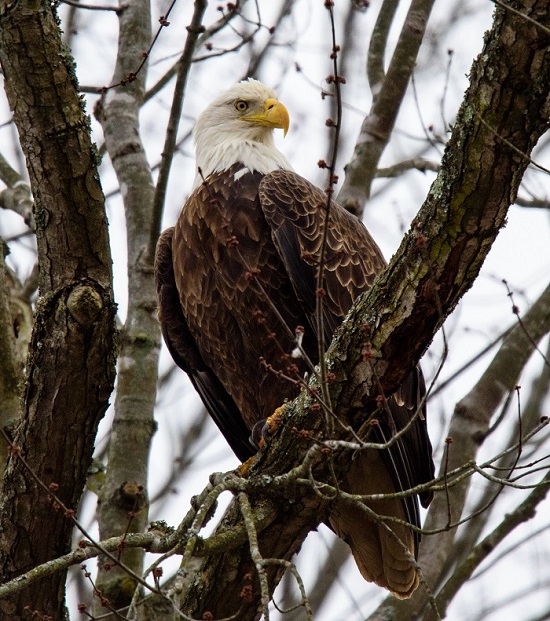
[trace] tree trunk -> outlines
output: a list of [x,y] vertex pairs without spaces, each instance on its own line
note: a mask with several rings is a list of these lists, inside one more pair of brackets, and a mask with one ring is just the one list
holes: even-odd
[[[49,1],[27,0],[17,3],[0,3],[0,55],[8,97],[26,158],[35,202],[34,211],[38,247],[40,296],[37,305],[26,380],[22,417],[15,430],[2,493],[0,553],[0,581],[8,580],[42,563],[69,551],[72,526],[71,511],[77,508],[92,453],[97,426],[107,407],[114,381],[115,343],[114,307],[111,284],[111,263],[103,195],[98,179],[96,155],[90,139],[89,122],[81,103],[70,57],[62,46],[56,17]],[[0,602],[0,616],[16,621],[34,613],[56,620],[64,618],[65,572],[60,572]],[[50,493],[54,494],[69,511],[65,511]]]

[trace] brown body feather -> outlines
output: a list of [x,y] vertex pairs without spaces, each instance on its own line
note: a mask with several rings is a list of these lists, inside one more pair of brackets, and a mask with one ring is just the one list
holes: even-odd
[[[314,364],[318,361],[315,313],[316,270],[321,246],[321,230],[326,202],[325,194],[295,173],[280,170],[264,175],[243,171],[240,164],[209,176],[188,199],[174,229],[167,230],[159,241],[156,266],[160,313],[164,337],[176,362],[189,374],[204,403],[239,458],[245,460],[254,450],[246,441],[254,425],[272,414],[284,400],[298,395],[296,386],[266,369],[260,360],[285,371],[290,351],[295,347],[293,335],[297,325],[305,328],[303,347]],[[371,285],[385,263],[379,249],[363,224],[337,205],[331,205],[324,270],[323,319],[326,345],[357,296]],[[349,543],[363,577],[393,591],[398,597],[408,597],[419,583],[411,558],[416,555],[418,538],[409,527],[389,522],[393,535],[384,526],[368,520],[360,510],[343,502],[337,503],[329,521],[336,532]],[[342,489],[358,494],[394,492],[430,480],[434,471],[424,417],[418,416],[408,433],[388,451],[361,453],[352,464]],[[376,432],[380,442],[405,426],[420,405],[424,390],[420,370],[414,370],[395,396],[388,398],[389,410]],[[419,525],[417,498],[411,496],[405,500],[384,500],[370,506],[374,511]],[[300,374],[307,370],[303,361],[296,359]],[[420,497],[424,506],[430,502],[429,493]]]

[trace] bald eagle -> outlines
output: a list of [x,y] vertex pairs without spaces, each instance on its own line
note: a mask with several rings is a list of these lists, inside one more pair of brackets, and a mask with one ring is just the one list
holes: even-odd
[[[273,142],[273,128],[289,129],[289,114],[272,90],[251,78],[230,88],[203,111],[194,128],[197,169],[195,188],[185,204],[175,226],[163,232],[158,243],[155,266],[160,318],[164,339],[174,360],[189,376],[209,412],[238,458],[244,461],[257,450],[249,440],[252,430],[285,402],[298,394],[299,384],[286,376],[303,377],[307,358],[317,365],[319,329],[315,317],[317,279],[326,194],[292,171],[291,165]],[[433,465],[422,402],[425,389],[420,369],[415,369],[396,393],[388,398],[388,407],[373,428],[376,440],[385,441],[406,425],[417,410],[422,410],[406,433],[387,450],[368,450],[355,456],[341,489],[358,494],[381,494],[404,490],[433,479]],[[331,204],[324,257],[323,337],[326,345],[359,294],[369,288],[386,263],[378,247],[362,223],[337,204]],[[329,521],[335,532],[349,544],[361,574],[401,598],[409,597],[419,584],[418,576],[411,559],[416,557],[419,537],[405,523],[386,522],[394,534],[356,507],[336,502]],[[419,527],[420,522],[417,497],[410,496],[402,500],[388,498],[370,504],[379,515],[390,516]],[[291,358],[296,346],[295,331],[301,335],[302,356]],[[430,503],[431,493],[421,493],[420,500],[425,507]]]

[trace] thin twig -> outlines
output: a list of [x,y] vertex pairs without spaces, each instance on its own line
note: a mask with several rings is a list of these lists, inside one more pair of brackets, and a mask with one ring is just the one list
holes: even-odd
[[488,123],[487,123],[477,111],[473,111],[475,115],[482,124],[484,126],[496,137],[524,159],[534,166],[534,167],[547,174],[550,174],[550,170],[539,164],[509,141],[505,138],[495,129]]
[[263,567],[263,558],[260,552],[257,532],[254,524],[253,513],[248,497],[245,493],[241,492],[238,495],[238,501],[248,535],[250,556],[255,565],[260,585],[261,599],[263,614],[265,621],[269,621],[269,605],[270,599],[269,584],[267,575]]
[[79,9],[83,9],[97,11],[111,11],[119,14],[129,6],[126,3],[119,6],[106,6],[94,5],[83,3],[73,0],[59,0],[60,3],[68,5]]
[[194,11],[191,22],[187,29],[188,34],[186,39],[185,46],[178,65],[177,77],[168,124],[153,204],[153,210],[149,241],[148,255],[152,262],[154,255],[157,241],[160,234],[162,215],[164,207],[169,175],[175,150],[178,129],[182,111],[186,85],[193,53],[196,47],[199,36],[205,29],[202,22],[207,5],[207,0],[195,0]]
[[[323,400],[327,405],[329,411],[332,411],[330,396],[327,381],[327,368],[325,356],[326,345],[324,323],[324,298],[325,262],[328,239],[331,207],[336,179],[335,173],[342,119],[341,90],[340,89],[341,83],[346,81],[338,74],[338,57],[339,47],[336,41],[335,22],[332,2],[325,2],[329,14],[331,33],[332,51],[330,55],[333,67],[333,75],[328,80],[333,83],[334,93],[336,100],[336,121],[330,119],[327,123],[333,130],[332,151],[328,167],[328,184],[326,189],[327,199],[321,219],[321,242],[316,282],[316,296],[315,316],[317,331],[318,354],[320,375],[320,387]],[[332,436],[332,416],[326,416],[328,436]]]
[[534,508],[545,498],[550,487],[550,471],[533,490],[531,494],[515,509],[506,515],[502,521],[495,529],[473,548],[461,565],[454,570],[436,598],[438,606],[442,612],[446,611],[447,606],[458,590],[471,576],[480,563],[519,525],[531,519],[535,514]]
[[89,540],[90,544],[99,547],[101,553],[111,560],[114,564],[119,566],[130,576],[140,584],[152,592],[158,595],[163,595],[150,585],[131,569],[122,563],[112,554],[108,550],[100,548],[100,544],[94,539],[76,517],[74,510],[67,507],[59,497],[55,494],[55,490],[45,484],[35,473],[21,453],[21,449],[13,444],[4,429],[0,427],[0,433],[10,448],[11,454],[21,461],[23,465],[32,478],[48,495],[64,514],[66,518],[71,520],[75,527]]
[[[242,8],[248,0],[240,0],[240,2],[235,4],[232,10],[224,13],[223,17],[218,20],[203,32],[199,37],[195,49],[199,49],[212,37],[225,27],[227,26],[230,20],[239,15],[239,8]],[[179,65],[179,61],[171,66],[165,73],[146,93],[143,101],[145,102],[151,99],[167,85],[176,74]],[[197,58],[193,58],[193,62],[196,62]]]
[[507,4],[501,0],[490,0],[494,3],[508,11],[509,11],[519,16],[533,24],[544,32],[548,35],[550,35],[550,29],[528,15],[518,10]]

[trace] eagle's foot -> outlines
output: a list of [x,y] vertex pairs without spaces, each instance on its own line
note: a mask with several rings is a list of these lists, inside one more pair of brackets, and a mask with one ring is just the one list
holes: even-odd
[[238,466],[236,470],[238,474],[242,477],[246,477],[254,461],[256,456],[254,455]]
[[286,406],[282,405],[276,409],[274,413],[266,420],[266,425],[269,435],[273,435],[278,428],[281,423],[283,419],[283,413]]
[[273,435],[282,421],[282,414],[285,406],[283,405],[276,409],[273,415],[259,421],[254,425],[249,441],[256,449],[261,450],[266,446],[269,436]]

